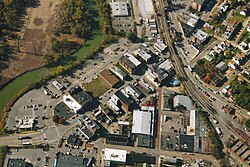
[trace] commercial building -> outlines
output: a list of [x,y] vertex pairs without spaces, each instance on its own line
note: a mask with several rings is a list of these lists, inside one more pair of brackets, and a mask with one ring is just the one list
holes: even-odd
[[134,53],[136,56],[140,56],[140,58],[146,62],[149,62],[150,61],[152,57],[151,54],[148,53],[144,50],[140,48],[138,48],[138,49],[134,51]]
[[142,92],[135,86],[131,84],[129,84],[129,85],[125,87],[125,90],[128,94],[137,98],[142,98],[144,96]]
[[149,111],[134,110],[133,113],[133,118],[132,133],[135,134],[140,134],[153,136],[153,113]]
[[119,83],[119,79],[112,73],[107,69],[105,69],[99,73],[99,76],[111,87],[117,87],[115,86]]
[[139,9],[139,11],[141,15],[144,19],[151,18],[155,13],[153,4],[152,0],[136,0],[136,3]]
[[83,157],[83,156],[66,155],[62,153],[59,153],[57,156],[57,158],[54,163],[54,167],[85,167],[87,165],[88,159]]
[[28,163],[24,161],[26,160],[22,159],[8,159],[8,162],[7,167],[28,167]]
[[167,47],[163,42],[162,40],[157,40],[157,41],[154,45],[154,47],[157,51],[161,53],[165,51],[167,48]]
[[186,135],[180,134],[180,138],[179,136],[180,142],[180,149],[178,150],[182,151],[189,152],[194,152],[194,136],[188,135]]
[[100,128],[94,121],[87,116],[85,115],[84,115],[78,119],[78,124],[79,122],[80,127],[78,127],[79,132],[81,132],[81,133],[87,140],[91,140]]
[[141,62],[131,54],[129,53],[125,53],[124,56],[123,55],[119,62],[119,64],[127,70],[130,74],[134,74],[141,64]]
[[111,134],[107,134],[106,138],[106,142],[107,144],[122,145],[127,146],[129,143],[129,137],[124,135]]
[[56,80],[54,80],[53,82],[52,80],[52,84],[56,89],[60,90],[64,89],[64,86],[61,84]]
[[218,12],[219,14],[223,14],[226,13],[229,7],[229,3],[225,2],[223,2],[223,4],[222,2],[218,8]]
[[196,124],[195,120],[196,122],[196,112],[195,110],[191,110],[189,111],[185,111],[183,112],[184,116],[184,126],[186,129],[186,134],[189,135],[195,135]]
[[122,71],[119,67],[115,66],[113,66],[109,68],[111,72],[115,74],[116,76],[122,80],[125,80],[127,75],[126,73]]
[[192,7],[193,9],[198,11],[202,11],[205,5],[208,1],[209,0],[194,0],[192,3]]
[[26,116],[22,117],[16,117],[15,122],[16,120],[16,127],[20,129],[32,129],[34,126],[34,118],[29,116]]
[[198,44],[199,45],[203,44],[209,37],[209,35],[205,32],[199,29],[200,30],[195,31],[193,34],[192,38],[191,38],[193,42]]
[[133,103],[134,103],[133,99],[129,97],[130,96],[123,94],[125,93],[121,91],[123,90],[118,90],[115,94],[118,99],[117,104],[118,106],[119,104],[120,103],[123,110],[127,112],[128,111],[132,111],[133,107]]
[[194,28],[197,24],[199,21],[199,17],[197,15],[190,13],[187,20],[188,20],[186,24],[191,27]]
[[104,166],[107,167],[112,167],[112,165],[116,164],[125,165],[127,156],[127,151],[125,150],[112,149],[106,148],[102,151],[104,151],[103,160],[104,158]]
[[115,17],[124,17],[129,16],[128,5],[126,1],[124,2],[123,2],[112,0],[110,4],[112,9],[112,16]]
[[55,110],[55,113],[60,117],[58,118],[62,118],[66,120],[73,116],[74,114],[70,108],[63,102],[59,102],[55,107],[54,112]]
[[78,113],[78,111],[90,104],[92,101],[92,97],[89,95],[84,91],[82,89],[80,86],[76,85],[71,89],[70,90],[67,94],[63,96],[63,101],[74,113]]

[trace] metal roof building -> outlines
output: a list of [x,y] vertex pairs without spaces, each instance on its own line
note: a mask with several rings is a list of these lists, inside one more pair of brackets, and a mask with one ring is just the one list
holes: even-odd
[[133,112],[133,118],[132,133],[137,134],[153,135],[153,127],[152,112],[147,111],[135,110]]

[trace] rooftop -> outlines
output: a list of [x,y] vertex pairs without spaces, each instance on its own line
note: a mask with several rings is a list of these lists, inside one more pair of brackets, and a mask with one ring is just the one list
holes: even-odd
[[143,60],[147,62],[152,56],[144,50],[139,48],[138,49],[134,51],[135,55],[139,55]]
[[77,85],[73,87],[69,92],[72,97],[80,104],[84,106],[85,104],[92,100],[91,96],[90,96],[84,91],[83,90],[80,86]]
[[122,162],[126,162],[127,151],[126,150],[122,150],[114,149],[105,148],[104,151],[104,160],[109,161]]
[[20,159],[9,159],[8,162],[7,167],[26,167],[27,165],[28,164],[24,161],[26,160]]
[[170,73],[171,73],[171,72],[174,68],[173,64],[172,63],[169,59],[166,59],[166,60],[162,62],[159,66],[159,68],[163,69]]
[[123,93],[122,92],[121,90],[117,91],[115,94],[121,101],[127,105],[129,105],[133,103],[134,102],[130,99]]
[[58,103],[55,107],[55,111],[60,118],[68,119],[74,115],[72,111],[64,102],[62,102]]
[[118,2],[112,1],[111,4],[112,12],[113,16],[127,16],[129,15],[128,11],[128,7],[126,2]]
[[113,86],[119,82],[119,79],[114,75],[107,69],[104,69],[104,70],[99,73],[99,74],[102,78],[102,79],[113,87]]
[[133,118],[132,133],[138,134],[153,135],[153,126],[152,113],[147,111],[135,110],[133,112]]
[[155,49],[156,49],[160,52],[162,52],[168,47],[162,42],[164,41],[158,40],[157,41],[154,45]]
[[176,97],[175,95],[174,102],[174,107],[176,107],[180,105],[184,106],[187,110],[194,110],[194,107],[191,99],[187,96],[181,95],[177,95]]
[[194,33],[193,36],[197,39],[202,43],[210,36],[205,32],[199,29],[199,30]]
[[56,162],[56,167],[84,167],[84,158],[82,156],[66,155],[65,155],[61,153],[60,155],[59,153],[59,155]]

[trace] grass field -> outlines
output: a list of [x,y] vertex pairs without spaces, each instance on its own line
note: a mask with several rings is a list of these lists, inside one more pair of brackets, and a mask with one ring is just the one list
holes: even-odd
[[99,97],[109,90],[110,88],[111,90],[111,87],[99,77],[96,78],[91,81],[91,82],[84,84],[83,85],[86,90],[87,91],[91,92],[91,94],[92,92],[94,97]]
[[246,17],[237,12],[233,12],[231,18],[230,16],[229,21],[237,20],[239,22],[245,22],[243,21],[247,18]]
[[[16,78],[0,91],[0,120],[1,118],[3,109],[8,102],[23,88],[30,84],[38,81],[43,77],[44,77],[50,73],[48,72],[53,70],[46,68],[42,68],[35,70],[36,71],[29,72]],[[76,56],[78,60],[84,60],[87,56],[91,54],[96,47],[98,47],[104,38],[105,37],[101,30],[102,28],[102,21],[100,16],[98,17],[97,17],[99,24],[95,30],[94,28],[92,35],[92,39],[88,40],[84,46],[76,53],[73,55]],[[97,9],[95,6],[94,0],[92,0],[91,7]]]

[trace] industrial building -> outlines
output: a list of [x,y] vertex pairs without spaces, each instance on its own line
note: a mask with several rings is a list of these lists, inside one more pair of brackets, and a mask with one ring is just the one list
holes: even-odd
[[136,73],[137,70],[141,64],[141,62],[131,54],[129,53],[125,53],[123,57],[120,59],[119,64],[124,68],[131,74],[132,74]]
[[120,2],[118,2],[114,0],[112,0],[110,4],[112,11],[112,16],[115,17],[124,17],[129,16],[128,5],[126,1],[122,2],[118,1]]

